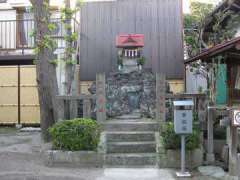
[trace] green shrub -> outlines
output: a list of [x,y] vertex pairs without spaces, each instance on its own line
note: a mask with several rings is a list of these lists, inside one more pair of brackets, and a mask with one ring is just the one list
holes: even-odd
[[54,149],[63,150],[76,151],[85,150],[87,151],[96,150],[99,141],[100,135],[100,129],[98,125],[94,120],[81,118],[81,119],[66,120],[64,121],[59,122],[54,125],[49,130],[50,135],[51,135],[53,147]]
[[174,126],[172,122],[168,122],[163,126],[161,134],[163,142],[165,149],[178,149],[180,144],[180,139],[178,135],[176,134],[175,134],[174,130]]
[[[180,149],[181,147],[181,139],[180,135],[175,134],[174,129],[174,125],[172,122],[168,122],[163,126],[161,134],[163,142],[165,149]],[[195,149],[199,147],[200,139],[200,132],[195,128],[193,128],[193,130],[192,134],[186,136],[186,148],[187,150],[191,150]]]

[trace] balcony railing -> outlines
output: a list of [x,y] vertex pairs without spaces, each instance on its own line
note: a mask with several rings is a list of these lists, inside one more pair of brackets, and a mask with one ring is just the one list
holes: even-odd
[[[34,48],[34,36],[33,38],[32,33],[34,30],[34,20],[32,19],[26,19],[22,20],[6,20],[0,21],[0,51],[2,51],[7,50],[5,51],[16,50],[30,49]],[[53,31],[51,35],[56,41],[59,49],[60,48],[64,48],[65,44],[64,39],[64,26],[60,19],[51,19],[51,22],[55,24],[57,28]]]

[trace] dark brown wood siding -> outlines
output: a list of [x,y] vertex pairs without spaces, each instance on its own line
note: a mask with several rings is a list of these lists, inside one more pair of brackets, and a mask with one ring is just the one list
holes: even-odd
[[105,2],[89,2],[85,3],[81,11],[81,30],[80,53],[80,76],[81,80],[94,80],[96,72],[106,72],[107,74],[111,71],[116,69],[117,53],[115,45],[115,38],[118,33],[135,33],[144,34],[145,38],[144,56],[146,57],[146,61],[145,68],[150,68],[155,72],[165,73],[169,79],[183,79],[183,50],[182,27],[182,0],[117,0],[119,1]]

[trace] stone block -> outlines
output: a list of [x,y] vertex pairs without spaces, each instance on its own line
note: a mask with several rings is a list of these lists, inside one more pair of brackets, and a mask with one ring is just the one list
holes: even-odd
[[222,178],[226,179],[225,178],[226,173],[224,171],[221,167],[213,166],[201,166],[197,168],[199,169],[198,170],[202,175],[218,179],[224,179]]
[[[165,149],[163,145],[160,136],[160,140],[159,140],[157,145],[158,151],[158,162],[159,168],[180,168],[181,163],[181,159],[180,150],[170,150]],[[201,148],[196,149],[191,151],[186,151],[186,167],[190,169],[193,169],[203,164],[203,149]]]
[[103,123],[102,124],[104,130],[107,131],[156,131],[158,130],[158,126],[157,122],[151,121],[129,121],[127,122],[124,120],[120,121],[110,121]]
[[155,141],[155,136],[154,132],[143,131],[141,132],[123,132],[119,131],[121,132],[106,132],[106,137],[108,142],[128,142],[145,141]]
[[107,146],[107,153],[151,153],[156,152],[156,145],[155,141],[151,142],[152,141],[147,142],[143,142],[143,141],[141,142],[120,142],[108,143]]
[[[180,150],[166,150],[166,151],[165,155],[164,153],[158,154],[159,156],[159,167],[162,168],[180,168],[181,161]],[[196,149],[192,151],[187,151],[186,154],[186,167],[190,169],[193,169],[201,165],[202,165],[203,161],[203,153],[202,149]]]
[[77,167],[75,168],[82,167],[102,167],[103,165],[103,154],[98,153],[93,151],[74,151],[76,152],[69,151],[51,150],[47,150],[42,153],[43,158],[44,162],[45,165],[51,167]]
[[155,167],[156,165],[156,153],[142,153],[136,154],[133,153],[129,154],[108,154],[106,155],[105,164],[107,166],[118,166],[122,167],[122,166],[126,167],[139,166],[144,166],[144,167],[148,166]]

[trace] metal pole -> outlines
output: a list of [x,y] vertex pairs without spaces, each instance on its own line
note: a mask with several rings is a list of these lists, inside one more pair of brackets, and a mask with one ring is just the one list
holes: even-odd
[[183,173],[184,175],[185,171],[185,135],[181,135],[181,173]]
[[17,109],[18,113],[18,124],[21,124],[21,85],[20,87],[21,83],[21,76],[20,69],[20,65],[17,66],[18,68],[17,67],[18,71],[18,111]]

